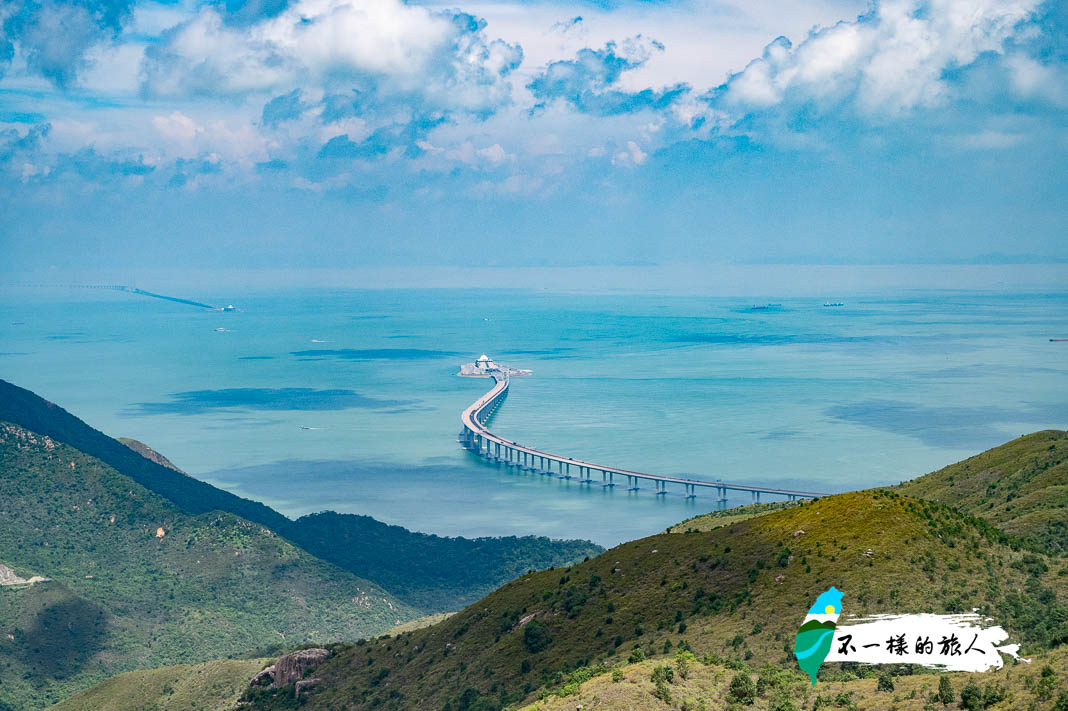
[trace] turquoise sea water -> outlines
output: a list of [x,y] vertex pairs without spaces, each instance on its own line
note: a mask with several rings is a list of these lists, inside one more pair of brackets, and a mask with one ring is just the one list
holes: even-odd
[[0,376],[52,400],[108,434],[138,438],[165,454],[187,472],[294,516],[325,509],[367,514],[408,528],[448,535],[538,534],[589,538],[606,545],[657,532],[672,523],[715,507],[711,491],[689,502],[677,490],[662,498],[511,471],[482,461],[458,447],[459,415],[491,382],[455,377],[459,365],[485,352],[505,364],[534,370],[535,376],[515,381],[491,427],[511,439],[561,454],[644,471],[832,492],[898,482],[1036,429],[1068,426],[1068,344],[1049,340],[1068,337],[1068,294],[990,294],[938,292],[835,297],[846,305],[826,308],[822,298],[769,298],[777,307],[754,309],[768,299],[550,293],[534,290],[276,290],[236,294],[203,288],[174,295],[214,303],[234,302],[240,310],[226,314],[135,295],[107,291],[8,289],[0,309]]

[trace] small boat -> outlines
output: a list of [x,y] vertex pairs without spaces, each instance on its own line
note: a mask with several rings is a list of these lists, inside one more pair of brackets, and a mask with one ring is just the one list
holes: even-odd
[[221,309],[225,312],[235,311],[236,309],[234,305],[230,304],[229,304]]
[[825,307],[839,307],[844,306],[844,302],[827,302],[822,305]]

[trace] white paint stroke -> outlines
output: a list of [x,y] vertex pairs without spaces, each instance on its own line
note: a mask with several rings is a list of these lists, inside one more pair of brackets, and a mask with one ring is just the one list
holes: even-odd
[[[1006,654],[1017,660],[1031,662],[1018,656],[1018,644],[999,645],[1008,638],[1008,633],[998,625],[983,626],[993,621],[974,613],[944,614],[879,615],[863,618],[856,618],[837,628],[834,635],[834,642],[825,662],[858,662],[868,664],[908,663],[954,671],[976,672],[1002,668],[1004,663],[1001,655]],[[905,647],[890,644],[891,640],[902,640]]]

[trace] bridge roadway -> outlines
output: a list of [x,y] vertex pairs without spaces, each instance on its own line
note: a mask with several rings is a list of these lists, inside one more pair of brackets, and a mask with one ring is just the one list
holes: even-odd
[[[519,444],[494,434],[484,425],[506,396],[510,383],[508,375],[494,376],[495,386],[464,410],[461,416],[463,427],[459,440],[463,446],[488,459],[551,475],[554,467],[561,478],[572,479],[571,468],[577,468],[577,479],[582,483],[616,486],[615,476],[627,477],[629,491],[638,491],[638,480],[654,481],[657,495],[665,494],[668,483],[683,485],[687,498],[695,498],[697,487],[716,488],[719,503],[725,502],[727,490],[750,492],[754,502],[759,502],[761,494],[785,496],[790,500],[822,497],[823,493],[747,485],[720,481],[708,481],[650,474],[606,466],[553,454]],[[593,480],[593,472],[600,472],[600,481]]]

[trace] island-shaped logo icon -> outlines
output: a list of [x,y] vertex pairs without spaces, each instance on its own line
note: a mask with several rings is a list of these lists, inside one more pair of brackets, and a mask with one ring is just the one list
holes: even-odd
[[831,649],[838,619],[841,613],[843,593],[832,587],[820,594],[808,613],[796,636],[794,653],[802,670],[809,676],[814,686],[817,681],[817,672]]

